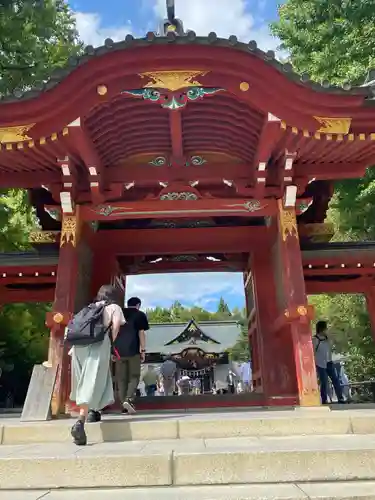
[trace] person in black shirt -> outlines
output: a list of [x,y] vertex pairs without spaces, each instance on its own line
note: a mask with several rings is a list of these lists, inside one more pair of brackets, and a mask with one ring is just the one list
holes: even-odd
[[120,401],[121,401],[125,413],[132,414],[136,412],[133,401],[140,379],[141,365],[145,360],[145,331],[149,330],[149,324],[146,314],[140,310],[141,304],[141,300],[137,297],[132,297],[127,302],[127,308],[122,309],[127,323],[121,327],[116,340],[115,345],[120,357],[116,362],[116,379]]

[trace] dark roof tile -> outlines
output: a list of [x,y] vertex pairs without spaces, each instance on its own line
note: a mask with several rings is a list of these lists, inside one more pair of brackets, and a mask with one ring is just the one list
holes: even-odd
[[[206,37],[198,37],[194,31],[187,31],[184,36],[176,36],[174,32],[169,32],[166,37],[157,36],[152,32],[148,32],[144,38],[134,39],[133,35],[127,34],[124,41],[114,42],[110,39],[106,40],[103,46],[95,48],[90,45],[85,48],[84,54],[80,57],[71,57],[68,64],[65,68],[56,69],[52,74],[46,85],[44,84],[35,85],[33,89],[11,96],[4,96],[0,99],[4,102],[8,102],[35,97],[40,93],[53,87],[49,82],[54,81],[56,84],[60,82],[68,75],[75,70],[76,67],[81,66],[93,57],[100,56],[112,50],[128,50],[134,47],[148,46],[150,43],[163,45],[167,43],[188,44],[198,44],[202,45],[211,44],[222,47],[229,47],[233,49],[252,53],[261,60],[265,61],[279,71],[284,73],[288,78],[305,86],[321,92],[328,92],[356,95],[363,95],[366,97],[373,97],[373,91],[371,86],[355,86],[351,87],[350,84],[345,84],[341,87],[329,84],[326,80],[321,84],[311,81],[307,73],[300,75],[294,72],[292,65],[288,62],[284,64],[278,61],[275,57],[275,52],[270,50],[265,52],[257,48],[257,43],[253,40],[246,43],[239,42],[236,36],[232,35],[227,39],[218,38],[216,33],[212,32]],[[374,70],[371,74],[375,74]]]

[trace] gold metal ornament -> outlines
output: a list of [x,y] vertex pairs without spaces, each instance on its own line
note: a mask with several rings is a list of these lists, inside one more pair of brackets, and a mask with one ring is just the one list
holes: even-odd
[[64,318],[62,314],[60,313],[55,313],[53,317],[53,321],[58,324],[62,323],[62,322]]
[[322,117],[314,116],[314,118],[320,125],[316,132],[318,133],[335,134],[340,134],[347,135],[350,129],[352,118],[336,117],[337,118],[327,117]]
[[48,243],[54,243],[57,241],[57,237],[59,233],[58,231],[31,231],[29,237],[29,242],[32,243],[41,243],[39,244]]
[[31,137],[28,136],[27,133],[35,124],[35,123],[31,124],[9,127],[0,127],[0,143],[4,144],[11,143],[26,141],[31,140]]
[[98,85],[97,88],[97,93],[101,96],[102,96],[106,95],[108,91],[107,86],[103,85]]
[[175,91],[183,88],[190,87],[202,86],[200,82],[192,79],[198,76],[203,76],[207,74],[207,71],[193,70],[176,70],[172,71],[147,72],[139,75],[143,78],[147,78],[153,80],[144,85],[144,88],[160,88]]
[[282,200],[278,200],[279,211],[281,231],[283,241],[287,241],[286,240],[288,236],[293,236],[298,238],[298,233],[296,216],[295,209],[286,209],[284,208]]
[[60,248],[66,244],[70,243],[74,247],[76,247],[77,241],[77,219],[75,215],[63,215],[60,244]]

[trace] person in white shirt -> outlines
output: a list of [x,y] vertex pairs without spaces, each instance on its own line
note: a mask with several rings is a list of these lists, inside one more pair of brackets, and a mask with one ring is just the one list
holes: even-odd
[[71,359],[71,392],[70,399],[76,403],[80,410],[78,421],[73,426],[71,432],[75,444],[82,446],[87,444],[87,437],[85,431],[85,421],[96,422],[101,420],[100,411],[115,402],[110,364],[112,348],[111,344],[115,341],[121,326],[126,323],[120,304],[121,298],[117,289],[111,285],[104,285],[99,289],[95,304],[105,306],[103,310],[103,326],[108,329],[103,341],[87,345],[74,345],[69,352]]
[[332,351],[330,342],[327,333],[327,321],[318,321],[316,325],[316,334],[313,338],[313,343],[315,359],[316,369],[320,384],[320,388],[322,404],[327,404],[328,400],[328,384],[330,378],[339,402],[340,403],[345,403],[341,387],[332,359]]
[[248,361],[242,364],[241,367],[241,378],[243,386],[243,391],[247,393],[252,391],[252,373],[251,362],[249,359]]

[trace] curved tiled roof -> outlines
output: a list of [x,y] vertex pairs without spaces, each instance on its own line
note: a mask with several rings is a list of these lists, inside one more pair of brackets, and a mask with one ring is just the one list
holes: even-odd
[[96,48],[87,45],[82,56],[70,58],[66,67],[55,70],[47,81],[39,84],[26,91],[17,90],[11,95],[0,97],[1,102],[9,102],[36,98],[42,93],[55,87],[79,67],[96,57],[101,56],[107,53],[152,45],[165,45],[169,44],[186,45],[209,45],[213,47],[226,47],[238,51],[251,53],[277,70],[291,80],[315,91],[352,95],[362,95],[366,97],[373,97],[374,93],[372,85],[352,87],[349,83],[342,86],[331,85],[327,80],[320,83],[311,81],[308,74],[297,75],[290,63],[280,63],[275,56],[275,52],[271,50],[264,52],[257,47],[256,40],[245,43],[239,42],[236,36],[232,35],[227,39],[219,38],[216,33],[212,32],[206,37],[197,36],[194,31],[189,31],[183,36],[178,36],[171,31],[165,36],[157,36],[154,32],[150,32],[143,38],[135,39],[131,34],[127,35],[123,41],[115,42],[110,39],[106,39],[103,46]]

